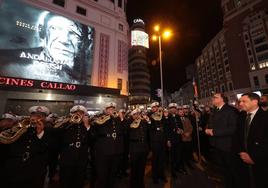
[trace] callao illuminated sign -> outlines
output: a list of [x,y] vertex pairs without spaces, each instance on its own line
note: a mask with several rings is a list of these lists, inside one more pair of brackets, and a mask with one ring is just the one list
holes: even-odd
[[133,21],[134,25],[136,23],[140,23],[145,24],[143,20],[141,19],[134,19]]
[[0,87],[3,86],[12,86],[23,87],[32,88],[47,89],[64,90],[73,91],[77,89],[77,86],[73,84],[69,84],[52,82],[35,80],[26,79],[16,78],[4,77],[0,77]]

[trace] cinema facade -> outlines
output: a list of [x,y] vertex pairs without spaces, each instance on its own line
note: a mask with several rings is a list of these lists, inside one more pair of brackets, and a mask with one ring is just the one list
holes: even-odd
[[65,115],[73,104],[81,104],[86,106],[89,112],[101,111],[106,102],[117,102],[118,108],[127,108],[128,82],[128,25],[126,19],[126,1],[122,0],[117,1],[103,0],[96,1],[80,0],[67,1],[61,0],[5,0],[0,2],[0,17],[2,26],[0,32],[3,33],[0,40],[0,113],[10,111],[20,115],[27,114],[28,107],[35,105],[45,105],[51,109],[51,111],[61,115]]

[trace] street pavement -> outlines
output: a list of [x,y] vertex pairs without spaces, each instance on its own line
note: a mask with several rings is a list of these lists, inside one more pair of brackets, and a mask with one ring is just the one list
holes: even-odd
[[[224,188],[223,184],[222,183],[222,177],[218,172],[218,171],[214,166],[210,164],[205,164],[207,165],[202,164],[200,165],[196,163],[193,165],[195,169],[186,168],[188,174],[186,175],[178,174],[178,178],[175,179],[171,177],[169,171],[166,172],[168,182],[163,184],[160,180],[158,184],[154,184],[151,177],[151,166],[150,161],[149,161],[146,167],[145,174],[145,188]],[[128,188],[129,186],[129,177],[122,177],[117,179],[117,183],[115,187],[118,188]],[[49,185],[47,182],[45,188],[57,188],[59,187],[58,183],[56,183]],[[84,188],[93,188],[88,184],[86,184]]]
[[[151,165],[148,164],[146,168],[145,183],[145,187],[148,188],[223,188],[221,176],[217,173],[213,171],[216,170],[210,165],[203,166],[198,165],[194,165],[194,169],[191,169],[187,168],[188,175],[182,175],[178,174],[178,178],[175,179],[170,176],[170,173],[167,172],[167,175],[168,183],[165,183],[159,182],[159,184],[155,185],[152,180],[151,175]],[[119,181],[117,186],[115,187],[118,188],[124,188],[129,187],[129,178],[124,178]]]

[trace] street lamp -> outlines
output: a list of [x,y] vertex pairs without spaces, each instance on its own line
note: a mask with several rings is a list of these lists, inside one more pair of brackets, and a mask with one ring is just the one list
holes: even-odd
[[155,25],[154,28],[155,33],[152,37],[153,42],[158,40],[159,49],[159,53],[160,69],[160,73],[161,89],[161,105],[163,108],[164,104],[164,98],[163,87],[164,89],[163,84],[163,78],[162,61],[162,38],[165,39],[167,39],[171,37],[172,33],[170,29],[166,29],[162,31],[159,25]]

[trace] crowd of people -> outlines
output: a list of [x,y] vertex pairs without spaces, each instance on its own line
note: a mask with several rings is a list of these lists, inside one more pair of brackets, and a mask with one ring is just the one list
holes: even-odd
[[[144,180],[146,164],[149,160],[152,167],[152,179],[154,184],[167,183],[167,173],[171,174],[173,179],[188,174],[186,169],[193,169],[195,162],[211,160],[222,166],[226,188],[232,187],[267,188],[268,184],[265,178],[268,173],[268,166],[266,160],[268,156],[268,97],[264,95],[260,98],[256,93],[245,93],[240,99],[238,108],[230,106],[225,96],[220,93],[215,93],[212,98],[213,107],[195,104],[191,106],[185,105],[179,106],[175,103],[170,103],[166,108],[162,108],[158,102],[151,103],[151,110],[142,110],[138,108],[131,110],[116,110],[116,104],[112,102],[106,104],[102,112],[90,117],[86,108],[81,105],[75,105],[70,110],[70,114],[63,117],[56,117],[46,106],[34,106],[30,108],[28,116],[20,116],[10,113],[3,114],[0,120],[0,146],[1,154],[0,165],[1,169],[0,174],[2,187],[13,188],[17,187],[40,188],[44,187],[46,176],[51,184],[57,180],[62,188],[83,188],[87,179],[92,187],[100,188],[115,187],[117,178],[130,175],[129,188],[145,188]],[[59,180],[55,177],[59,174]]]

